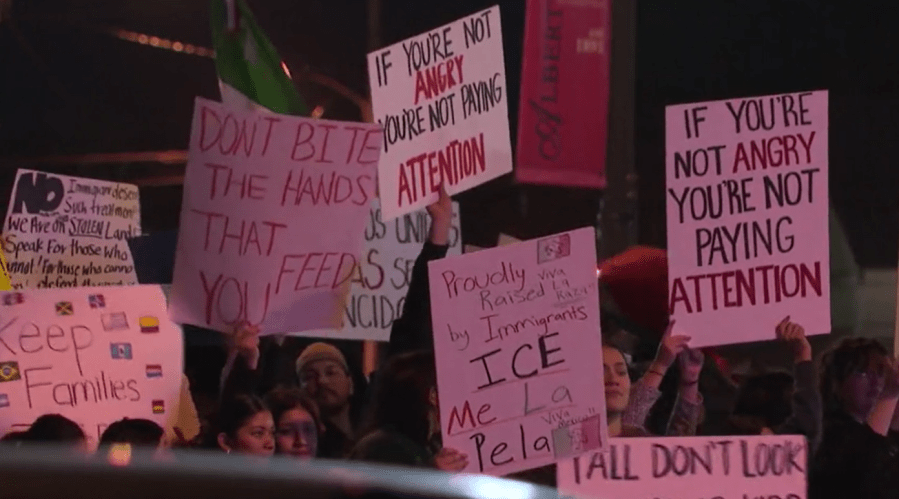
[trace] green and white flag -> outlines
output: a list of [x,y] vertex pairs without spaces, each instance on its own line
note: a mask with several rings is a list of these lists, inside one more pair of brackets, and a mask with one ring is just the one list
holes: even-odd
[[233,107],[248,109],[267,109],[280,114],[308,116],[309,112],[304,100],[285,71],[281,60],[274,47],[256,22],[249,8],[243,0],[211,0],[211,25],[216,67],[218,74],[223,103]]

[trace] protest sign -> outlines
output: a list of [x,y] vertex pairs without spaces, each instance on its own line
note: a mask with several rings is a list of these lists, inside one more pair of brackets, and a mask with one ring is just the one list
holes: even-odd
[[36,418],[44,414],[60,414],[79,423],[94,444],[108,425],[124,417],[150,419],[166,429],[176,419],[181,386],[183,349],[180,329],[167,319],[165,296],[157,285],[92,288],[25,290],[2,293],[0,308],[0,433],[27,429]]
[[585,228],[541,239],[430,262],[429,271],[443,445],[469,455],[468,472],[501,475],[538,467],[600,447],[606,440],[606,428],[597,280],[594,271],[596,259],[593,228]]
[[124,285],[137,284],[137,279],[126,239],[140,235],[140,209],[138,188],[133,185],[19,169],[17,173],[14,190],[10,199],[3,236],[3,246],[13,289]]
[[611,1],[570,2],[562,0],[527,0],[515,172],[518,182],[603,189],[606,185],[605,169],[610,82],[611,28]]
[[[379,203],[376,199],[372,204],[365,232],[366,248],[356,273],[353,277],[351,291],[345,313],[344,327],[340,330],[326,330],[307,332],[309,336],[324,338],[389,341],[392,324],[402,313],[412,276],[414,264],[428,238],[431,220],[426,211],[422,210],[387,221],[382,220]],[[461,232],[458,203],[453,203],[453,220],[450,232],[448,255],[457,255],[461,253]]]
[[380,151],[381,132],[377,125],[323,120],[235,110],[205,99],[196,99],[173,278],[170,314],[174,321],[220,331],[230,331],[236,323],[244,321],[261,326],[264,334],[340,327],[350,282],[362,251],[365,220],[375,192],[375,171]]
[[808,334],[830,333],[830,298],[828,200],[828,108],[826,91],[802,93],[671,106],[666,109],[667,218],[669,273],[669,309],[678,329],[692,337],[691,346],[698,347],[773,339],[776,325],[787,316],[804,326]]
[[557,482],[560,493],[584,498],[619,499],[644,498],[689,499],[705,498],[736,499],[757,498],[806,499],[807,451],[805,437],[792,435],[778,436],[622,438],[612,438],[607,452],[594,452],[559,463],[557,467]]
[[424,207],[437,201],[441,185],[451,195],[474,187],[511,171],[512,163],[500,14],[499,7],[488,9],[369,54],[368,67],[374,117],[384,128],[383,150],[378,170],[379,192],[383,219],[388,220]]

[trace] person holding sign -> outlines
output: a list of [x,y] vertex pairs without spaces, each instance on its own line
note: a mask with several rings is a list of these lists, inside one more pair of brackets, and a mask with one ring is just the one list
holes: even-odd
[[886,349],[877,341],[864,338],[848,338],[822,358],[821,391],[825,411],[824,430],[821,444],[809,467],[809,499],[821,499],[855,497],[872,498],[893,496],[899,488],[899,456],[892,452],[887,436],[891,420],[896,410],[899,398],[899,363],[890,358]]
[[[301,387],[316,403],[321,414],[321,421],[324,431],[318,442],[318,457],[343,458],[356,444],[358,421],[350,404],[350,397],[357,388],[350,379],[346,360],[338,349],[329,343],[320,342],[309,346],[295,362],[297,375]],[[426,208],[432,220],[428,239],[414,265],[402,314],[393,324],[387,351],[387,358],[415,351],[433,352],[433,336],[431,330],[431,311],[427,265],[431,261],[442,258],[447,254],[452,226],[452,199],[441,189],[439,200]],[[230,337],[228,362],[222,374],[222,390],[223,398],[236,393],[264,393],[276,385],[271,378],[275,373],[271,366],[290,362],[275,344],[260,350],[260,328],[240,323]],[[319,381],[327,379],[327,386],[320,390]]]
[[[642,429],[651,409],[662,395],[659,388],[664,377],[672,365],[677,361],[680,369],[680,381],[677,401],[666,432],[667,436],[690,436],[695,435],[701,412],[703,401],[698,389],[698,381],[704,358],[701,351],[690,349],[687,345],[691,338],[688,336],[672,334],[674,321],[672,321],[663,334],[656,357],[642,378],[629,388],[626,408],[623,413],[616,417],[621,432],[641,432],[636,429]],[[612,417],[609,413],[610,436],[620,436],[613,434]],[[616,356],[611,352],[613,367],[617,362]]]

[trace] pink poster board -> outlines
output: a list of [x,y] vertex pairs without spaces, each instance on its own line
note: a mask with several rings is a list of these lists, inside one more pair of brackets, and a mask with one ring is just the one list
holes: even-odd
[[46,414],[61,414],[81,425],[90,443],[95,446],[101,434],[109,424],[125,417],[149,419],[166,428],[172,428],[177,419],[182,379],[183,342],[180,328],[167,319],[165,296],[158,285],[27,290],[0,294],[0,433],[26,430],[37,417]]
[[345,300],[362,251],[364,228],[375,193],[376,168],[380,150],[381,132],[377,125],[322,120],[238,110],[204,99],[196,99],[171,296],[171,315],[174,321],[229,332],[235,322],[244,321],[260,325],[266,334],[341,327]]
[[595,232],[590,227],[549,237],[434,261],[429,264],[430,287],[443,444],[467,454],[470,463],[465,472],[504,475],[545,465],[601,447],[607,439],[597,281],[595,275]]
[[778,436],[612,438],[607,452],[595,452],[562,462],[557,466],[557,482],[560,493],[582,498],[611,499],[654,498],[688,499],[701,498],[741,499],[748,497],[778,497],[784,499],[806,499],[807,447],[804,437],[792,435]]
[[512,171],[512,161],[500,9],[495,6],[368,54],[368,68],[374,118],[384,129],[383,151],[378,171],[382,218],[386,221],[428,206],[437,200],[441,185],[451,195],[470,189]]
[[831,332],[828,203],[828,92],[821,91],[671,106],[666,108],[666,158],[669,279],[669,307],[678,330],[693,337],[691,345],[697,347],[773,339],[775,326],[788,315],[811,335]]

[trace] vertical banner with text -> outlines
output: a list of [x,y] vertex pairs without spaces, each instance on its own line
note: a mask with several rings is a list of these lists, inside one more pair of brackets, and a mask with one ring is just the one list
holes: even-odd
[[384,128],[383,150],[378,170],[382,217],[386,221],[436,202],[441,185],[451,195],[469,189],[512,171],[512,161],[500,13],[497,6],[369,54],[368,65],[374,117]]
[[12,285],[16,289],[125,285],[137,284],[137,279],[127,239],[141,234],[139,191],[135,185],[45,173],[21,169],[18,171],[5,222],[2,244]]
[[158,285],[91,288],[34,290],[0,293],[0,430],[0,434],[27,429],[36,418],[45,414],[60,414],[80,424],[93,445],[109,424],[125,417],[150,419],[164,428],[172,427],[176,421],[181,390],[183,345],[180,327],[167,319],[165,296]]
[[524,183],[594,188],[604,188],[606,183],[605,171],[610,80],[611,18],[611,0],[594,0],[575,2],[560,0],[528,0],[527,4],[515,171],[517,180]]
[[381,131],[377,125],[309,119],[263,112],[238,111],[205,99],[196,99],[172,287],[171,314],[174,321],[226,332],[241,320],[260,325],[264,334],[295,332],[340,327],[350,283],[361,255],[365,223],[375,191],[376,167],[380,151]]
[[[351,290],[346,309],[343,329],[314,331],[308,332],[308,336],[323,338],[368,340],[385,342],[389,341],[392,325],[401,316],[412,277],[414,264],[428,238],[431,220],[426,211],[422,210],[387,221],[382,220],[379,200],[373,200],[365,231],[366,244],[358,271],[353,277]],[[453,204],[453,219],[450,233],[448,255],[457,255],[461,253],[462,242],[458,202]]]
[[761,498],[806,499],[808,449],[804,436],[779,436],[622,438],[611,439],[608,452],[596,452],[558,463],[557,472],[558,489],[563,494],[584,498],[611,499],[651,498],[685,499],[706,498],[731,499]]
[[826,91],[810,92],[672,106],[666,108],[666,158],[669,279],[669,309],[676,328],[691,336],[694,347],[747,342],[773,339],[775,326],[787,316],[804,326],[809,335],[830,333],[830,277],[828,195],[828,95]]
[[429,274],[443,444],[469,455],[467,472],[503,475],[550,464],[603,446],[607,439],[603,378],[594,229],[584,228],[550,237],[429,262]]

